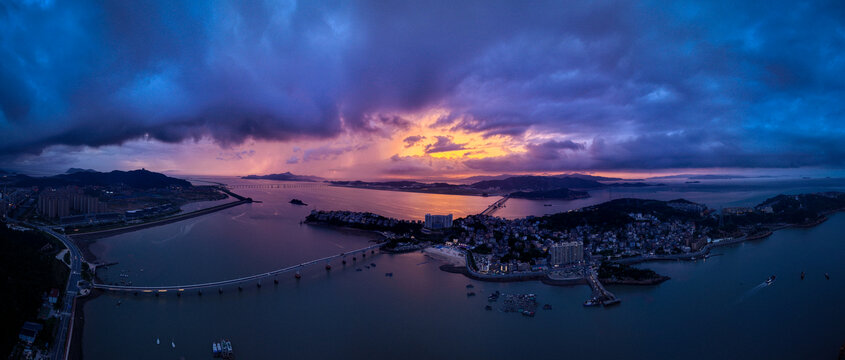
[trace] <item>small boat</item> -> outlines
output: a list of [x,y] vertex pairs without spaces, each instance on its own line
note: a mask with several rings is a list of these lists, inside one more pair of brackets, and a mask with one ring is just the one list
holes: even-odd
[[365,268],[369,269],[371,267],[369,265],[365,265]]
[[371,263],[370,266],[372,267],[376,267],[376,264],[375,263]]
[[474,292],[468,292],[467,295],[467,297],[475,296],[477,294]]
[[171,341],[171,344],[172,348],[175,348],[175,342],[173,341]]
[[552,308],[553,307],[549,304],[545,304],[543,307],[544,310],[551,310]]
[[535,312],[534,311],[524,310],[523,312],[522,310],[522,315],[525,316],[529,317],[533,317],[535,316]]
[[588,307],[598,306],[602,304],[596,299],[589,299],[584,302],[583,306]]
[[774,281],[776,277],[774,276],[776,275],[773,275],[769,277],[766,281],[766,285],[771,285]]
[[828,281],[830,278],[830,277],[828,273],[825,273],[825,277]]
[[542,206],[548,207],[552,206],[552,204],[545,204]]
[[800,277],[802,281],[805,277],[805,272],[802,271]]
[[328,263],[325,267],[326,270],[331,270],[331,265],[329,264]]
[[156,340],[156,344],[159,345],[160,344],[160,340],[158,337]]
[[300,271],[299,273],[298,270],[295,274],[295,278],[298,279],[302,278],[301,277]]
[[485,310],[490,311],[492,310],[492,306],[490,305],[486,305],[485,308]]
[[388,277],[392,277],[393,275],[393,273],[391,272],[385,273],[385,276]]
[[471,289],[469,288],[474,288],[474,285],[470,284],[466,285],[466,288]]
[[355,270],[359,272],[363,270],[361,268],[357,268],[357,269]]

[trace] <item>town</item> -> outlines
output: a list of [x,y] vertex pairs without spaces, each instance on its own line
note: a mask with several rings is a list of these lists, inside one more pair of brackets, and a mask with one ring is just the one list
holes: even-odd
[[310,223],[322,223],[381,232],[386,238],[385,250],[399,252],[419,250],[435,244],[447,245],[461,251],[467,258],[467,268],[473,275],[493,279],[532,279],[544,277],[550,280],[578,280],[586,277],[591,268],[597,270],[599,279],[605,283],[656,284],[667,279],[655,273],[626,266],[633,263],[664,259],[694,259],[705,256],[712,247],[768,236],[774,230],[788,226],[808,226],[825,220],[825,214],[845,208],[845,193],[821,193],[789,196],[781,194],[754,207],[724,208],[719,211],[681,199],[669,201],[621,199],[572,211],[538,217],[508,219],[486,215],[472,215],[452,221],[452,215],[426,215],[425,221],[392,219],[374,214],[343,211],[313,211],[305,220]]

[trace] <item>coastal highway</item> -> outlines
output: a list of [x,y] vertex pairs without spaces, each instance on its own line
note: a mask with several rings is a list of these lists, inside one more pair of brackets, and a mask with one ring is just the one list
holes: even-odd
[[81,250],[66,236],[58,233],[47,227],[27,224],[40,230],[54,237],[63,243],[70,253],[70,272],[66,287],[59,318],[59,322],[51,353],[51,359],[56,360],[61,360],[66,359],[69,352],[71,334],[74,309],[74,300],[79,291],[78,282],[82,280],[81,273],[81,268],[83,259]]

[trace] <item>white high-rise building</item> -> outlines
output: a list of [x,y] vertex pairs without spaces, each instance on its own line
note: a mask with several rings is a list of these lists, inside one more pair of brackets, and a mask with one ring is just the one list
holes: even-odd
[[452,228],[452,214],[444,215],[437,215],[425,214],[425,228],[435,230],[448,228]]
[[583,260],[583,242],[574,241],[570,242],[554,243],[549,250],[550,258],[550,266],[556,266],[565,265],[579,262]]

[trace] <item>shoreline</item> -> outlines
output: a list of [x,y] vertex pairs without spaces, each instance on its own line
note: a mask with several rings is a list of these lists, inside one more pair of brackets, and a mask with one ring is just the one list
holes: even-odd
[[90,245],[99,239],[159,226],[165,225],[209,214],[247,203],[251,203],[251,201],[245,199],[232,202],[173,216],[138,224],[134,224],[122,227],[82,233],[72,234],[67,235],[70,240],[73,241],[83,254],[85,260],[92,263],[97,261],[99,258],[90,251]]
[[73,332],[70,340],[70,351],[67,355],[67,359],[72,360],[80,360],[84,358],[82,346],[83,335],[85,319],[84,316],[84,308],[87,302],[97,298],[104,294],[103,291],[96,289],[91,289],[90,295],[79,297],[76,300],[72,332]]

